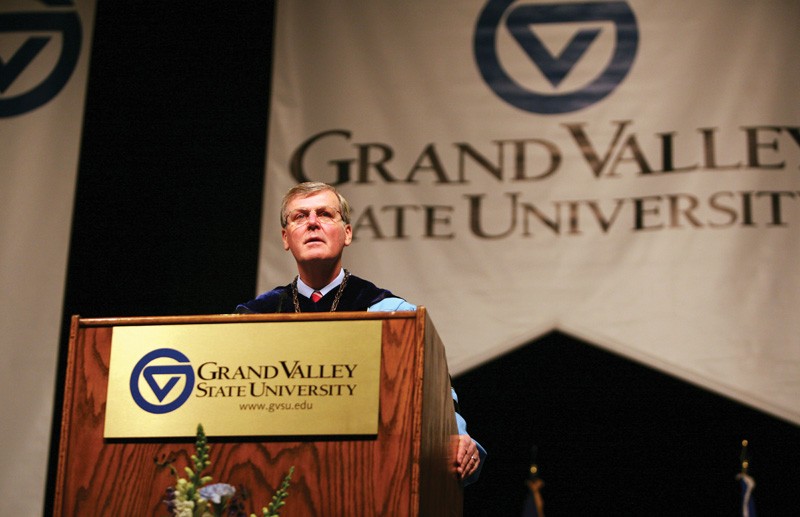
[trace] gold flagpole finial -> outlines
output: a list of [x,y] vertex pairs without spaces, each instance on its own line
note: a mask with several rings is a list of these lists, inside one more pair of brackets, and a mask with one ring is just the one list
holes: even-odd
[[749,458],[747,452],[748,440],[744,439],[742,442],[742,449],[740,457],[741,467],[741,473],[746,474],[749,467]]

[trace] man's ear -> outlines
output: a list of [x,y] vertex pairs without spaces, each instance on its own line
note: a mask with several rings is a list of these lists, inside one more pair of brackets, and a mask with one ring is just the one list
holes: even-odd
[[352,240],[352,228],[350,224],[346,224],[345,227],[345,240],[344,242],[345,246],[349,246],[351,244]]
[[289,244],[287,238],[287,231],[284,227],[281,231],[281,235],[283,243],[284,250],[288,251],[289,249]]

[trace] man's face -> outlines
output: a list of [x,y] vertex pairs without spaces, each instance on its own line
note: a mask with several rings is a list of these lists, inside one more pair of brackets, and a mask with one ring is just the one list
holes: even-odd
[[[299,222],[293,222],[290,215],[288,225],[281,230],[284,249],[291,251],[296,261],[302,263],[321,260],[327,261],[340,259],[344,248],[352,242],[352,229],[350,225],[343,224],[341,217],[338,197],[331,191],[320,191],[306,197],[297,197],[289,201],[286,208],[287,214],[300,213],[304,215]],[[335,209],[333,222],[322,222],[317,215],[325,212],[325,207],[331,207]]]

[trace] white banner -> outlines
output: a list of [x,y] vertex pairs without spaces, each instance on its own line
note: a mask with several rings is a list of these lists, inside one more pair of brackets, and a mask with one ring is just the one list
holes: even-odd
[[297,270],[280,243],[279,204],[284,191],[301,180],[336,183],[354,206],[354,244],[345,251],[345,268],[429,309],[446,346],[454,375],[557,329],[800,424],[800,320],[791,314],[800,304],[800,273],[793,260],[800,251],[800,101],[800,36],[796,28],[800,7],[796,1],[554,2],[494,0],[410,2],[340,0],[278,3],[259,291],[288,283]]
[[6,464],[0,475],[0,500],[4,500],[2,512],[12,515],[41,515],[47,469],[66,268],[95,2],[4,0],[0,6],[0,272],[0,350],[4,358],[0,363],[0,378],[3,394],[0,410],[0,427]]

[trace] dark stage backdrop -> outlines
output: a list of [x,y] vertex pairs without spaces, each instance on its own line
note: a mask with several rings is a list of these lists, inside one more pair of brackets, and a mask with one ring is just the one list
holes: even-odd
[[[63,377],[69,316],[102,317],[230,313],[237,303],[255,295],[268,109],[274,1],[133,3],[98,0],[67,280],[59,375]],[[737,515],[738,493],[736,481],[741,439],[750,439],[757,508],[762,515],[790,515],[800,507],[796,488],[800,475],[800,428],[605,352],[563,334],[554,333],[454,379],[471,431],[491,452],[480,481],[466,490],[466,516],[516,516],[522,507],[531,448],[536,445],[547,515]],[[52,444],[46,513],[51,505],[57,442]],[[61,394],[57,395],[53,429],[59,429]]]

